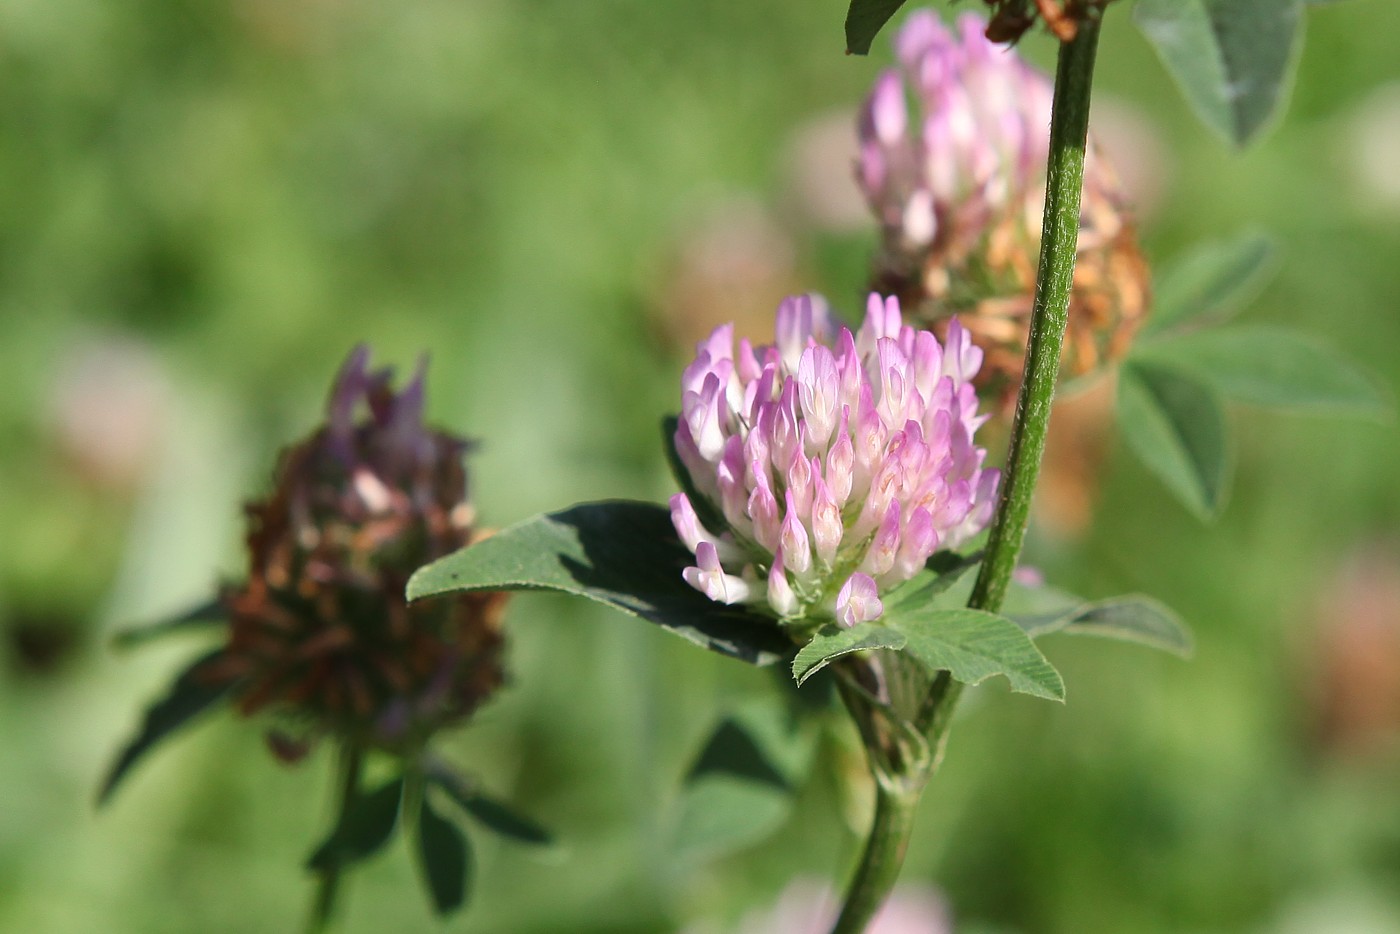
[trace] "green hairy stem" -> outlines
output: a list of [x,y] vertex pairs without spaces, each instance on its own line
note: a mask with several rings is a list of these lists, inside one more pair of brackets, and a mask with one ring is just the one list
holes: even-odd
[[[968,606],[994,612],[1001,607],[1024,540],[1034,490],[1046,442],[1051,407],[1059,370],[1076,257],[1091,88],[1102,10],[1091,9],[1072,40],[1061,44],[1054,91],[1047,184],[1037,282],[1024,369],[997,511],[991,526],[986,552]],[[868,750],[876,780],[876,811],[871,831],[832,934],[857,934],[865,930],[894,885],[901,868],[921,790],[941,760],[954,708],[964,686],[943,670],[934,679],[915,723],[928,739],[929,755],[918,764],[923,773],[896,784],[883,775],[876,750]]]

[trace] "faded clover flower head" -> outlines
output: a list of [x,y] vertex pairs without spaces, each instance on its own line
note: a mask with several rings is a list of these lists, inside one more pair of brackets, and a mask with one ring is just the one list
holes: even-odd
[[898,300],[871,295],[861,329],[834,328],[822,299],[808,295],[786,299],[777,311],[775,345],[754,347],[744,338],[735,343],[732,324],[723,326],[698,345],[696,358],[683,374],[682,413],[673,443],[701,503],[681,492],[671,499],[672,520],[681,539],[697,559],[684,573],[687,583],[717,602],[750,605],[789,624],[807,628],[832,619],[847,627],[883,615],[882,593],[914,576],[937,549],[955,547],[985,527],[993,510],[999,471],[982,467],[986,452],[972,441],[984,420],[972,382],[984,355],[954,319],[944,340],[902,324]]
[[[926,8],[910,15],[895,39],[898,66],[880,74],[860,113],[857,180],[882,229],[882,246],[872,287],[900,297],[913,317],[943,329],[943,320],[956,313],[988,356],[979,384],[990,385],[1007,402],[1020,374],[1035,282],[1046,181],[1053,86],[1050,79],[984,36],[985,22],[973,14],[962,15],[951,32]],[[1148,274],[1118,180],[1091,140],[1087,155],[1076,268],[1063,366],[1065,375],[1082,375],[1123,354],[1148,305]],[[911,115],[907,94],[918,104]]]
[[282,453],[271,496],[248,506],[249,575],[245,583],[225,588],[221,596],[230,620],[228,643],[207,673],[213,680],[231,682],[239,709],[246,715],[266,710],[279,716],[279,727],[268,735],[272,749],[285,759],[296,759],[317,734],[330,733],[393,751],[411,750],[437,729],[466,716],[502,684],[500,619],[504,594],[470,594],[407,605],[404,584],[417,567],[469,544],[474,537],[463,459],[468,442],[423,425],[423,367],[403,390],[394,391],[391,370],[369,371],[367,348],[359,347],[347,359],[330,394],[325,425]]

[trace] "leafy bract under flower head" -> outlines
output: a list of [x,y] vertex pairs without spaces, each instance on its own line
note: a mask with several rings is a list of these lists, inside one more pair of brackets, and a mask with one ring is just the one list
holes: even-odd
[[467,545],[474,539],[463,458],[466,441],[423,425],[423,368],[404,389],[394,391],[391,370],[370,371],[366,347],[353,351],[338,376],[328,402],[326,424],[282,454],[271,496],[248,506],[249,575],[245,583],[227,588],[221,597],[231,621],[227,646],[208,668],[210,678],[232,683],[239,708],[249,714],[267,709],[280,715],[299,737],[270,736],[278,755],[292,759],[308,737],[324,732],[391,749],[410,749],[438,728],[469,713],[502,683],[500,618],[504,594],[478,593],[407,605],[403,593],[408,578],[419,566]]
[[[936,324],[955,313],[989,355],[979,382],[992,382],[1000,393],[1014,388],[1020,370],[1035,281],[1046,180],[1053,87],[1048,77],[1023,62],[1014,50],[993,44],[984,35],[984,22],[974,14],[961,17],[954,32],[944,27],[930,9],[911,14],[895,39],[898,67],[881,73],[862,109],[857,180],[881,226],[883,243],[874,280],[876,290],[901,297],[910,315]],[[1064,360],[1066,373],[1082,374],[1123,353],[1147,306],[1147,271],[1117,178],[1091,141],[1087,152],[1076,271]],[[919,107],[912,116],[905,96],[910,93]]]
[[683,375],[682,415],[673,441],[700,504],[682,492],[671,499],[672,518],[680,538],[697,557],[684,579],[715,601],[760,606],[787,623],[808,627],[833,620],[848,626],[882,616],[881,594],[914,575],[937,549],[954,547],[983,528],[991,516],[999,472],[984,468],[985,453],[972,439],[984,420],[971,381],[982,362],[982,352],[954,319],[942,344],[932,333],[903,325],[897,300],[871,295],[863,325],[856,333],[832,325],[824,301],[811,295],[786,299],[778,310],[774,345],[754,347],[725,324],[698,345],[696,358]]

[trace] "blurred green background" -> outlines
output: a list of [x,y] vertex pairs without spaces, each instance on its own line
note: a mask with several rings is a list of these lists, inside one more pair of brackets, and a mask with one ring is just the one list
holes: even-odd
[[[842,56],[843,0],[465,0],[3,1],[0,20],[0,724],[0,930],[56,932],[268,931],[296,929],[310,889],[299,865],[328,822],[329,755],[290,770],[271,761],[253,724],[214,717],[153,755],[102,814],[91,803],[100,774],[146,703],[200,643],[195,637],[128,654],[109,648],[114,629],[187,607],[240,567],[241,501],[265,488],[276,450],[312,427],[337,364],[358,340],[406,370],[429,349],[429,409],[435,421],[483,441],[470,466],[480,516],[497,526],[581,499],[669,495],[657,430],[690,344],[717,320],[762,317],[785,292],[819,288],[852,313],[873,241],[849,182],[850,113],[889,54],[885,38],[869,60]],[[1199,526],[1114,442],[1087,529],[1042,529],[1031,548],[1053,581],[1094,596],[1135,589],[1164,597],[1195,625],[1200,646],[1189,664],[1118,644],[1045,643],[1070,688],[1064,708],[983,687],[966,706],[945,767],[926,797],[905,877],[942,886],[963,932],[1396,932],[1400,926],[1400,445],[1394,426],[1241,411],[1234,498],[1216,526]],[[856,761],[835,741],[780,834],[717,861],[680,853],[674,844],[678,781],[721,712],[771,690],[768,675],[696,650],[635,621],[556,598],[519,597],[509,617],[513,684],[443,750],[559,833],[565,846],[544,860],[480,836],[474,904],[448,927],[481,932],[666,932],[769,905],[792,876],[844,880],[861,814],[831,776]],[[1254,224],[1279,235],[1285,262],[1248,317],[1311,329],[1395,386],[1400,376],[1400,6],[1359,0],[1312,10],[1293,104],[1276,129],[1245,154],[1231,152],[1195,123],[1152,53],[1116,7],[1103,37],[1096,121],[1140,199],[1145,244],[1153,259]],[[435,926],[401,844],[352,877],[347,931],[414,930]],[[1052,49],[1031,37],[1023,50],[1044,65]]]

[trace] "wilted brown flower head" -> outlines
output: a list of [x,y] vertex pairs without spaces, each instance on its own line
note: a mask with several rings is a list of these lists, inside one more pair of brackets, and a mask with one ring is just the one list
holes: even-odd
[[[956,314],[987,354],[979,385],[1002,398],[1007,412],[1021,372],[1036,277],[1046,179],[1052,88],[1050,80],[1020,60],[1013,50],[989,43],[978,16],[962,16],[955,31],[945,28],[930,10],[912,13],[895,40],[900,66],[881,75],[867,100],[860,123],[861,151],[856,174],[883,232],[871,288],[900,298],[903,308],[935,330]],[[1063,376],[1083,375],[1124,354],[1148,307],[1148,273],[1121,187],[1111,168],[1091,142],[1086,162],[1078,252],[1062,368]],[[905,88],[921,104],[922,120],[910,120]]]
[[329,398],[326,423],[305,440],[283,451],[270,497],[247,506],[249,573],[246,583],[226,588],[221,596],[230,617],[229,643],[210,669],[211,678],[233,681],[237,706],[246,716],[263,711],[276,715],[279,724],[268,739],[280,758],[295,759],[311,739],[324,732],[394,751],[412,750],[438,728],[467,716],[502,683],[500,619],[504,594],[470,594],[407,605],[403,592],[415,569],[473,541],[473,519],[463,462],[467,441],[423,426],[423,366],[404,389],[394,392],[391,370],[368,371],[368,349],[359,346],[342,366]]

